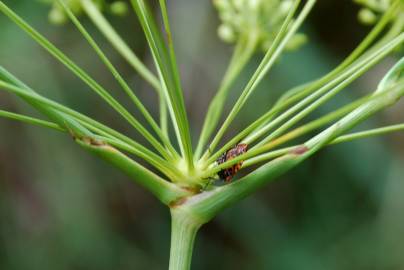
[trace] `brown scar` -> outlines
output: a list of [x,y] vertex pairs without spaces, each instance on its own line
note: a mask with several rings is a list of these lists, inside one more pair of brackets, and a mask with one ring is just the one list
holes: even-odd
[[183,204],[187,201],[187,198],[185,197],[178,199],[171,202],[170,202],[168,206],[171,208],[174,208],[179,206]]
[[170,33],[166,33],[167,40],[168,44],[172,44],[172,37]]
[[190,192],[194,194],[197,194],[201,192],[201,188],[199,187],[193,187],[185,186],[181,188],[183,189]]
[[73,140],[80,139],[79,136],[76,135],[73,131],[73,130],[68,127],[67,128],[68,132],[73,139]]
[[94,139],[95,138],[90,138],[90,144],[94,146],[106,146],[106,143],[100,140]]
[[308,147],[304,145],[301,145],[296,147],[290,151],[290,154],[299,155],[301,155],[307,152],[309,149]]

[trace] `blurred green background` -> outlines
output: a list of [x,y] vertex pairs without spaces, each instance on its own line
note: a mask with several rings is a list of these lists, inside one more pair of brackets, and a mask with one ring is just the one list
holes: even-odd
[[[227,210],[201,229],[197,238],[192,269],[270,269],[283,270],[364,269],[387,270],[404,269],[404,137],[402,133],[329,147],[256,194]],[[168,264],[170,223],[167,209],[115,168],[82,150],[68,136],[0,118],[0,269],[9,270],[166,269]],[[269,108],[279,94],[288,88],[315,78],[330,70],[350,52],[370,28],[360,25],[355,18],[358,8],[349,0],[320,1],[303,29],[310,37],[310,42],[299,51],[285,54],[262,84],[231,129],[236,132]],[[213,95],[230,57],[231,47],[221,43],[216,34],[219,21],[210,1],[190,0],[172,0],[169,4],[188,110],[194,137],[198,134],[208,102]],[[137,136],[117,115],[85,86],[6,18],[0,14],[0,63],[41,93],[64,103],[132,135]],[[50,25],[47,20],[48,7],[31,0],[8,0],[7,3],[87,70],[105,86],[120,95],[116,84],[84,40],[71,24],[60,26]],[[318,111],[318,115],[371,91],[383,74],[395,62],[393,56],[373,69],[326,106]],[[149,108],[157,114],[158,108],[154,93],[113,50],[84,17],[85,23]],[[124,18],[111,18],[112,22],[138,54],[152,67],[152,62],[136,18],[132,14]],[[403,102],[373,118],[359,128],[368,128],[403,121],[404,106]],[[0,108],[36,115],[30,108],[14,96],[0,92]],[[228,103],[228,109],[262,57],[258,53],[239,80]]]

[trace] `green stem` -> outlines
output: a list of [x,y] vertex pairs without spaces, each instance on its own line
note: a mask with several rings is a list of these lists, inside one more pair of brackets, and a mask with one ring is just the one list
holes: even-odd
[[[392,15],[397,9],[396,4],[392,5],[390,9],[383,16],[378,23],[367,36],[351,54],[339,65],[332,71],[318,80],[301,85],[291,89],[281,96],[275,105],[267,114],[267,116],[263,116],[237,136],[231,140],[217,152],[221,153],[223,149],[228,149],[228,147],[241,140],[247,142],[256,137],[266,125],[270,122],[275,114],[285,108],[297,101],[306,97],[317,89],[321,88],[323,86],[328,82],[336,78],[337,74],[344,71],[344,69],[349,67],[355,60],[364,58],[379,49],[393,39],[402,32],[401,30],[404,24],[403,20],[396,20],[389,31],[375,44],[367,51],[366,51],[384,29],[391,20]],[[242,139],[249,133],[246,139]],[[265,121],[267,124],[261,124]]]
[[101,49],[92,37],[87,31],[63,0],[57,0],[66,12],[68,16],[85,38],[94,50],[101,60],[106,66],[110,71],[113,76],[120,85],[124,91],[128,96],[150,125],[155,132],[172,155],[174,160],[179,158],[179,156],[167,138],[162,132],[158,125],[143,104],[135,94],[131,88],[123,78],[115,67]]
[[[288,91],[280,98],[275,106],[282,106],[282,103],[288,100],[293,100],[299,97],[304,96],[312,92],[326,83],[331,80],[361,56],[372,44],[380,34],[385,28],[387,24],[391,21],[391,17],[397,7],[393,5],[383,16],[379,21],[369,33],[353,51],[333,70],[329,73],[317,80],[304,85],[299,86]],[[400,30],[401,26],[396,27],[392,27],[390,31],[372,48],[367,52],[367,54],[383,45],[388,41],[393,38],[401,32]]]
[[339,136],[381,110],[394,104],[404,95],[404,79],[396,84],[396,86],[388,90],[387,96],[381,96],[364,104],[341,119],[331,126],[308,141],[304,145],[304,151],[294,152],[288,153],[267,163],[240,180],[217,188],[192,197],[192,199],[186,202],[187,210],[197,216],[204,220],[208,220],[212,218],[223,209],[235,203],[258,189],[267,183],[276,179],[282,174],[291,169],[302,162],[333,141]]
[[182,156],[185,161],[186,169],[190,172],[192,172],[194,168],[192,145],[189,129],[189,123],[184,101],[183,93],[175,63],[172,63],[172,59],[173,55],[170,54],[162,36],[160,29],[146,1],[142,0],[130,0],[131,4],[137,15],[146,37],[162,84],[162,88],[167,102],[171,118],[173,125],[181,151]]
[[117,51],[139,74],[146,81],[155,89],[159,96],[161,128],[164,135],[168,138],[167,125],[167,107],[164,95],[162,94],[161,84],[159,80],[142,62],[128,45],[116,31],[107,20],[92,1],[86,0],[81,0],[81,3],[85,11],[94,24]]
[[81,4],[84,10],[94,24],[101,32],[104,36],[119,53],[139,74],[143,78],[158,92],[160,92],[161,86],[159,80],[139,59],[136,55],[130,48],[127,44],[115,30],[108,21],[98,9],[93,1],[87,0],[81,0]]
[[160,201],[166,205],[170,205],[172,203],[177,201],[185,196],[189,196],[190,192],[172,183],[167,181],[144,167],[138,163],[116,149],[108,145],[95,145],[85,140],[76,139],[77,143],[87,150],[99,156],[125,173],[133,180],[156,196]]
[[225,102],[234,82],[247,64],[253,55],[258,43],[258,34],[251,32],[240,38],[240,39],[234,51],[232,58],[218,90],[217,93],[212,100],[207,111],[198,143],[195,153],[195,160],[199,159],[202,153],[204,147],[217,126],[223,111]]
[[29,124],[35,125],[41,127],[53,129],[58,131],[65,132],[66,130],[62,127],[56,123],[43,120],[16,113],[11,112],[3,110],[0,110],[0,117],[2,117],[22,122]]
[[[131,146],[132,154],[135,154],[152,164],[172,164],[164,160],[154,153],[143,146],[120,133],[88,117],[55,102],[43,97],[23,86],[25,88],[20,88],[0,80],[0,88],[13,93],[19,96],[26,101],[42,111],[42,108],[48,107],[64,114],[60,117],[55,119],[55,122],[60,123],[61,126],[66,126],[69,130],[73,132],[75,137],[89,137],[93,138],[95,135],[88,131],[92,131],[115,140],[124,142],[126,144]],[[170,166],[176,171],[177,171],[174,166]],[[69,119],[70,116],[73,119]],[[155,168],[161,167],[159,166]]]
[[0,0],[0,11],[8,17],[18,26],[30,36],[40,45],[64,65],[74,74],[84,82],[119,114],[133,127],[162,155],[165,159],[170,160],[170,155],[163,145],[116,99],[103,87],[88,74],[52,43],[32,27]]
[[390,133],[401,131],[404,131],[404,124],[396,124],[398,125],[394,125],[375,129],[359,132],[349,134],[339,137],[330,143],[331,144],[335,144],[352,141],[354,140],[366,138],[380,135],[384,135]]
[[[343,72],[340,76],[325,85],[292,107],[262,128],[262,129],[244,141],[248,143],[251,143],[262,135],[270,130],[277,125],[286,120],[287,115],[291,115],[305,106],[307,106],[286,122],[274,132],[272,132],[255,146],[253,147],[258,147],[263,145],[271,140],[281,132],[282,132],[296,123],[308,114],[329,100],[345,88],[360,76],[381,60],[400,44],[404,42],[404,36],[402,33],[389,43],[379,49],[371,55],[364,59],[362,59],[347,70]],[[330,90],[327,90],[331,87],[335,87]]]
[[211,151],[213,151],[219,143],[221,139],[230,125],[255,89],[274,64],[276,60],[283,51],[287,43],[305,20],[316,2],[316,0],[308,0],[299,15],[294,22],[290,24],[293,18],[293,16],[298,7],[300,0],[295,1],[293,6],[290,10],[283,24],[272,45],[264,57],[260,64],[233,107],[223,124],[210,144],[208,149],[201,159],[206,160],[209,156]]
[[[264,144],[259,147],[253,148],[246,153],[240,155],[236,157],[210,169],[204,171],[203,177],[210,176],[225,168],[232,166],[248,158],[252,158],[256,157],[260,154],[272,149],[287,142],[291,140],[299,137],[311,131],[323,126],[328,123],[345,115],[351,112],[358,107],[373,101],[383,99],[389,99],[389,93],[386,87],[385,90],[375,94],[368,96],[362,98],[338,109],[313,121],[309,123],[299,127],[283,135],[278,137],[279,134],[274,135],[274,138],[270,141]],[[397,86],[393,85],[390,89],[393,89]],[[273,154],[269,154],[270,158]],[[273,134],[277,133],[276,130]],[[257,159],[258,162],[261,159]],[[250,161],[250,165],[252,165]]]
[[201,227],[202,223],[192,217],[189,213],[178,208],[172,208],[171,211],[172,223],[171,238],[170,261],[169,266],[169,270],[189,270],[191,267],[191,263],[194,243],[197,232],[200,227]]
[[159,95],[159,103],[160,121],[160,127],[164,136],[165,136],[167,140],[171,140],[169,138],[168,116],[168,113],[167,104],[163,93],[161,92]]
[[[355,140],[369,138],[392,133],[396,132],[400,132],[404,131],[404,124],[397,124],[395,125],[387,126],[379,128],[367,130],[359,132],[351,133],[341,136],[332,141],[327,145],[333,145],[348,142],[354,141]],[[243,162],[243,168],[267,161],[277,157],[281,156],[290,152],[298,152],[295,150],[304,149],[304,146],[300,145],[296,145],[287,147],[275,150],[261,155],[255,156]]]

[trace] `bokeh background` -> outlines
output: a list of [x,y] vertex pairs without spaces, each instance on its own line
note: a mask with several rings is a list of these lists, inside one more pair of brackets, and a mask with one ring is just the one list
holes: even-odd
[[[404,268],[404,139],[402,133],[329,147],[256,194],[227,210],[201,229],[197,238],[192,269],[277,269],[399,270]],[[84,151],[64,135],[0,118],[0,270],[53,270],[166,269],[168,264],[170,227],[168,210],[116,169]],[[285,54],[262,84],[231,129],[236,132],[269,108],[279,94],[284,90],[322,75],[341,61],[370,30],[356,21],[358,7],[349,0],[320,1],[303,29],[310,37],[310,43],[298,51]],[[186,99],[194,137],[198,134],[208,102],[213,95],[230,57],[231,47],[220,42],[215,32],[219,22],[211,1],[171,0],[169,4]],[[82,83],[52,58],[4,16],[0,14],[0,63],[43,94],[56,99],[136,137],[135,133],[110,109]],[[117,85],[84,40],[71,24],[56,27],[47,22],[48,7],[31,0],[4,0],[87,70],[105,86],[119,93]],[[373,90],[383,74],[397,58],[391,57],[373,69],[317,113],[323,113]],[[111,48],[87,20],[82,19],[149,108],[156,113],[158,109],[154,93]],[[110,19],[138,54],[152,67],[151,59],[135,15]],[[403,121],[404,106],[403,102],[373,118],[358,128],[363,129]],[[0,92],[0,108],[36,115],[33,111],[16,97]],[[227,108],[232,104],[262,55],[257,54],[237,82]]]

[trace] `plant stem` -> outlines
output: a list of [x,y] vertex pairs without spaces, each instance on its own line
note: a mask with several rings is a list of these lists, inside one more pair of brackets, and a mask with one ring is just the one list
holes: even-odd
[[143,78],[158,92],[160,92],[161,86],[159,80],[141,61],[127,44],[115,30],[104,16],[98,9],[96,5],[93,1],[87,0],[81,0],[80,2],[84,10],[94,24],[101,32],[104,36],[119,53],[139,74]]
[[219,143],[221,139],[230,125],[253,92],[273,65],[278,57],[283,51],[287,43],[292,37],[304,21],[310,12],[317,0],[308,0],[302,10],[300,14],[292,24],[290,24],[293,18],[293,16],[298,7],[300,0],[296,0],[291,8],[282,26],[273,43],[269,49],[255,72],[231,110],[223,124],[210,144],[207,151],[205,153],[202,158],[205,160],[209,157],[211,151],[213,151]]
[[20,114],[7,111],[3,110],[0,110],[0,117],[6,118],[34,125],[41,127],[48,128],[59,131],[63,132],[67,131],[65,129],[56,123],[47,121],[40,119]]
[[200,158],[207,141],[215,130],[222,114],[224,108],[224,104],[227,100],[228,95],[234,82],[252,57],[258,44],[258,36],[255,32],[250,32],[244,36],[241,37],[235,49],[231,60],[227,70],[224,75],[223,79],[217,92],[210,104],[204,120],[203,126],[195,153],[195,161]]
[[133,103],[142,114],[147,121],[155,132],[172,155],[174,160],[179,158],[179,156],[167,138],[162,132],[160,128],[143,104],[135,94],[131,88],[105,54],[92,37],[80,22],[67,5],[63,0],[57,0],[58,2],[63,8],[70,19],[85,38],[94,50],[101,60],[109,70],[113,76],[120,85],[125,93],[126,93]]
[[198,230],[201,227],[202,223],[187,212],[179,208],[171,208],[172,225],[171,234],[171,240],[170,257],[169,270],[189,270],[191,266],[192,255],[195,237]]
[[116,31],[111,25],[101,12],[97,9],[96,5],[92,1],[86,0],[81,0],[82,7],[85,11],[94,24],[111,44],[118,52],[139,74],[146,81],[154,88],[159,96],[160,110],[160,123],[163,134],[168,138],[167,123],[168,120],[167,115],[167,107],[164,95],[161,88],[161,84],[158,78],[146,67],[129,46]]

